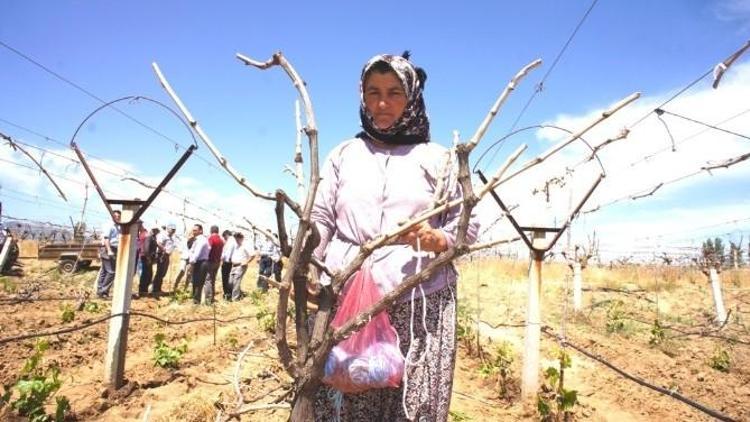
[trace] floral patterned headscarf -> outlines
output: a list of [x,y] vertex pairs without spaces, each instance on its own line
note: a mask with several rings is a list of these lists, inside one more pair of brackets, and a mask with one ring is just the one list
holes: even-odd
[[[410,62],[408,52],[405,52],[403,56],[387,55],[376,55],[367,62],[362,71],[360,85],[360,116],[363,132],[358,133],[358,137],[366,137],[379,140],[389,144],[398,144],[402,145],[423,143],[430,142],[429,127],[429,121],[426,111],[423,98],[423,91],[426,78],[426,74],[423,69],[415,66]],[[403,87],[407,97],[407,103],[403,113],[399,118],[390,128],[383,130],[377,128],[373,122],[373,118],[366,108],[364,94],[365,78],[371,68],[378,63],[385,63],[398,77]]]

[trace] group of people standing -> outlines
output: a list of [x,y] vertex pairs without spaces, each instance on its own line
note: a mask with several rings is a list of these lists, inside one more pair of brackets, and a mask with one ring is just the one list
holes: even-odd
[[[209,236],[204,235],[202,224],[195,224],[184,241],[180,242],[175,238],[175,227],[172,223],[164,227],[147,230],[141,223],[138,236],[137,259],[140,269],[138,298],[151,296],[157,298],[163,295],[162,284],[169,268],[171,255],[179,246],[180,260],[178,272],[172,287],[173,293],[178,291],[184,277],[186,289],[190,284],[192,300],[196,304],[210,304],[214,302],[217,276],[221,273],[222,295],[226,301],[239,301],[244,295],[241,289],[241,282],[251,262],[259,257],[259,266],[257,288],[265,292],[268,288],[268,279],[273,274],[278,282],[281,275],[281,259],[279,248],[272,242],[266,242],[257,251],[254,245],[246,243],[242,233],[226,230],[219,236],[219,226],[211,226]],[[120,232],[119,211],[113,213],[115,223],[104,234],[100,250],[102,264],[97,283],[97,297],[108,298],[114,279]]]

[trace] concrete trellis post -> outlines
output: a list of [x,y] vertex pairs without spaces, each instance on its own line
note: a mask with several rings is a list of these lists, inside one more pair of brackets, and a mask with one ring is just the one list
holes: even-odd
[[12,243],[13,238],[10,234],[6,237],[4,245],[0,245],[3,248],[0,252],[0,273],[5,265],[6,261],[8,258]]
[[709,276],[711,283],[713,296],[716,310],[717,318],[717,324],[723,324],[727,318],[727,314],[724,305],[721,286],[721,281],[719,275],[719,269],[713,267],[709,269]]
[[[545,253],[550,250],[559,239],[604,177],[602,172],[578,204],[567,217],[561,227],[521,227],[494,190],[488,191],[530,250],[531,262],[529,276],[527,313],[526,319],[524,360],[522,374],[522,397],[528,403],[535,399],[539,388],[539,378],[540,370],[539,357],[541,341],[541,311],[540,298],[542,275],[542,263]],[[481,171],[476,172],[486,187],[490,183]],[[554,237],[547,242],[544,235],[548,232],[554,233]],[[532,233],[531,239],[526,235],[527,231]]]
[[724,304],[721,284],[721,280],[719,275],[721,271],[720,265],[712,263],[707,263],[702,266],[702,272],[708,277],[711,284],[712,292],[716,313],[716,324],[723,325],[727,318],[727,313]]
[[[124,367],[127,348],[127,334],[129,323],[129,315],[131,299],[132,281],[134,275],[138,229],[138,223],[133,223],[122,226],[117,254],[111,313],[113,315],[122,314],[110,320],[107,351],[105,361],[105,377],[107,384],[117,389],[124,384]],[[131,221],[139,205],[125,204],[122,211],[122,221]]]
[[577,244],[573,249],[573,256],[568,256],[566,252],[561,253],[566,259],[569,267],[572,271],[573,283],[573,307],[575,312],[580,312],[582,308],[582,270],[586,268],[589,260],[596,252],[598,248],[595,238],[591,240],[587,249]]
[[522,393],[523,397],[535,396],[539,388],[540,345],[541,339],[541,297],[542,263],[544,256],[543,244],[545,237],[545,231],[533,231],[532,243],[536,249],[530,249],[531,264],[529,271],[527,309],[524,345],[525,351],[522,373]]
[[[190,131],[194,143],[189,146],[159,184],[153,190],[145,201],[139,199],[127,200],[107,198],[90,167],[84,155],[76,143],[76,136],[90,118],[101,110],[121,101],[146,101],[157,105],[165,109],[175,116],[179,115],[160,102],[144,97],[127,96],[104,104],[93,111],[78,126],[71,139],[70,144],[115,224],[119,224],[121,229],[116,261],[115,275],[112,305],[112,315],[119,315],[110,319],[110,326],[105,364],[105,381],[110,387],[118,389],[124,385],[124,370],[128,331],[132,281],[135,268],[135,251],[138,226],[138,219],[142,216],[158,195],[197,148],[197,142]],[[113,206],[122,206],[120,221],[115,220]],[[188,124],[180,119],[183,124],[189,129]]]

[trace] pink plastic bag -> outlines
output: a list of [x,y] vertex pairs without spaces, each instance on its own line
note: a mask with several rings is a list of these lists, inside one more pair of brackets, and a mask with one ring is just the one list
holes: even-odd
[[[403,374],[404,360],[399,348],[397,334],[390,322],[387,312],[383,311],[372,318],[366,325],[333,348],[328,357],[325,367],[323,382],[345,393],[355,393],[377,388],[396,388],[400,385]],[[334,328],[340,327],[381,299],[381,294],[372,279],[371,272],[366,265],[355,274],[353,280],[347,285],[339,307],[332,322]]]

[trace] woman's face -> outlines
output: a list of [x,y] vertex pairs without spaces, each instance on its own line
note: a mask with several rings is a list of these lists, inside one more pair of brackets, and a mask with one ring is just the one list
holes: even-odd
[[383,130],[390,128],[399,119],[403,113],[407,104],[407,97],[403,87],[399,79],[394,72],[381,73],[377,72],[373,72],[366,78],[364,89],[364,95],[365,105],[369,113],[373,118],[373,122],[376,128]]

